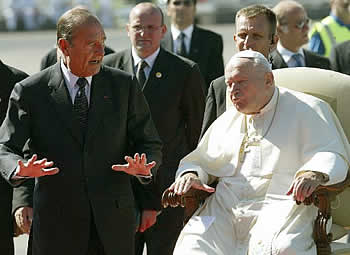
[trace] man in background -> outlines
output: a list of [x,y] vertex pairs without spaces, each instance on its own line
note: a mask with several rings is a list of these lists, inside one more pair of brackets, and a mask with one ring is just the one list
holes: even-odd
[[160,42],[167,30],[161,9],[152,3],[142,3],[135,6],[130,13],[127,29],[132,48],[105,57],[104,63],[110,66],[118,68],[135,75],[138,79],[139,83],[148,102],[154,122],[163,143],[163,162],[159,169],[156,178],[155,186],[153,190],[146,189],[138,183],[134,183],[135,193],[141,212],[141,221],[136,238],[136,254],[141,255],[146,242],[148,255],[171,255],[178,236],[183,226],[184,208],[168,209],[163,210],[157,218],[157,213],[161,208],[160,202],[162,193],[175,179],[175,173],[181,158],[196,148],[201,129],[205,100],[204,91],[205,83],[197,64],[190,60],[175,55],[160,47]]
[[305,10],[302,5],[292,0],[280,1],[273,9],[274,12],[277,18],[277,33],[279,37],[279,41],[277,45],[277,49],[271,53],[273,65],[277,68],[294,67],[310,67],[326,69],[330,69],[330,64],[329,59],[302,48],[308,41],[309,23],[309,19]]
[[[238,11],[236,15],[235,22],[236,29],[233,37],[237,50],[240,51],[250,49],[260,52],[268,59],[270,58],[270,54],[276,47],[278,41],[278,37],[276,34],[276,17],[272,10],[262,5],[252,5]],[[224,76],[222,76],[212,82],[209,88],[206,103],[201,136],[202,137],[206,131],[216,118],[226,111],[226,93],[227,87]],[[272,68],[275,69],[274,64],[272,64]]]
[[210,84],[211,81],[223,75],[224,71],[223,56],[223,41],[222,36],[216,33],[200,27],[195,24],[196,4],[198,0],[167,0],[167,14],[170,18],[171,26],[161,42],[163,48],[182,56],[190,59],[198,64],[201,72],[204,77],[206,84],[206,91]]

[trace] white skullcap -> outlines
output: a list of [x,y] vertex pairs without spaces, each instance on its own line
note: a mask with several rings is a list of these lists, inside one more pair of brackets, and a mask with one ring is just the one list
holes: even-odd
[[233,54],[232,60],[238,58],[245,58],[252,59],[256,64],[261,65],[262,65],[270,71],[272,71],[271,65],[270,64],[264,55],[259,52],[251,50],[243,50],[245,51],[240,51],[234,55]]

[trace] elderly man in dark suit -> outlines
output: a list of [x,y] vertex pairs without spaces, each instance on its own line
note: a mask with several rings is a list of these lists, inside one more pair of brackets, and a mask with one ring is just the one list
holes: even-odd
[[[172,254],[176,240],[183,226],[183,208],[172,210],[165,209],[156,219],[156,212],[160,210],[160,195],[174,180],[176,170],[181,159],[196,147],[200,133],[204,108],[204,88],[205,84],[196,63],[168,52],[160,47],[160,42],[166,31],[161,10],[156,6],[150,3],[141,3],[132,9],[129,18],[127,29],[131,42],[132,48],[105,57],[104,61],[108,65],[119,68],[133,74],[138,78],[144,94],[149,104],[153,119],[160,136],[164,144],[163,151],[163,163],[158,170],[154,190],[140,190],[140,185],[135,184],[135,191],[141,212],[141,221],[137,238],[137,254],[141,254],[146,241],[148,255],[163,255]],[[149,227],[155,223],[150,229]]]
[[171,22],[171,27],[164,37],[161,43],[162,47],[170,51],[187,58],[197,63],[205,80],[207,90],[212,80],[216,79],[224,74],[223,51],[223,41],[222,36],[216,33],[200,27],[194,24],[197,0],[167,0],[167,14],[170,18]]
[[[276,47],[278,41],[278,37],[276,34],[276,17],[272,10],[262,5],[252,5],[247,7],[246,7],[237,12],[235,20],[236,31],[233,37],[236,47],[240,51],[250,49],[257,51],[263,54],[266,58],[270,59],[270,54]],[[214,121],[219,116],[226,111],[226,91],[227,87],[224,75],[212,82],[209,88],[206,103],[202,129],[201,134],[201,138],[205,132]],[[272,69],[276,68],[272,62]]]
[[276,68],[297,67],[304,67],[302,66],[326,69],[330,69],[330,62],[328,59],[301,47],[309,41],[308,35],[309,29],[309,19],[303,6],[295,1],[288,0],[279,2],[273,9],[274,12],[277,18],[277,33],[279,37],[277,48],[272,54],[273,64]]
[[[14,254],[13,235],[12,206],[13,189],[4,179],[0,177],[0,240],[0,254],[4,254],[9,255]],[[0,89],[0,123],[2,123],[5,117],[9,100],[10,94],[15,84],[28,76],[27,74],[15,68],[9,66],[0,61],[0,75],[2,82]]]
[[[57,44],[63,54],[62,61],[16,84],[10,98],[10,102],[7,114],[0,131],[0,172],[12,185],[19,185],[28,177],[36,177],[34,196],[33,240],[33,255],[80,255],[93,254],[97,255],[134,254],[134,237],[136,225],[134,198],[131,183],[131,175],[141,175],[140,181],[151,184],[156,173],[155,163],[161,164],[161,143],[151,117],[148,105],[136,81],[128,73],[102,66],[104,42],[106,37],[103,28],[96,16],[84,9],[75,8],[62,15],[57,25]],[[24,161],[21,150],[26,142],[33,155],[28,161]],[[126,156],[129,151],[136,152],[134,157]]]

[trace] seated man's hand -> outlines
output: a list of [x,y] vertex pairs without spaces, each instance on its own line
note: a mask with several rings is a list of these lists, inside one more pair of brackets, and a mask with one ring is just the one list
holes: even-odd
[[118,164],[116,165],[112,165],[112,169],[116,171],[121,171],[134,176],[138,175],[141,176],[151,176],[151,170],[156,164],[155,160],[147,164],[147,159],[145,154],[143,153],[142,152],[141,157],[137,152],[134,157],[135,158],[133,158],[129,156],[125,156],[125,160],[129,163],[122,165]]
[[35,154],[25,163],[20,160],[18,160],[18,166],[16,174],[17,177],[39,177],[47,175],[53,175],[58,173],[59,169],[57,167],[49,168],[54,165],[54,161],[49,161],[48,162],[46,158],[39,160],[37,160],[37,155]]
[[22,233],[24,233],[29,234],[32,222],[33,216],[33,208],[29,207],[20,207],[14,212],[15,223]]
[[155,210],[143,210],[142,213],[141,218],[141,222],[139,227],[137,231],[139,232],[143,232],[145,231],[156,223],[157,215],[157,211]]
[[215,189],[205,184],[203,184],[197,175],[193,173],[185,173],[184,175],[179,178],[170,186],[169,190],[174,192],[174,193],[178,195],[182,195],[189,191],[191,187],[195,189],[203,190],[211,193],[215,191]]
[[294,200],[299,202],[303,202],[307,197],[309,197],[318,186],[323,184],[328,181],[327,180],[327,179],[322,173],[310,171],[306,171],[295,178],[286,194],[289,195],[293,195]]

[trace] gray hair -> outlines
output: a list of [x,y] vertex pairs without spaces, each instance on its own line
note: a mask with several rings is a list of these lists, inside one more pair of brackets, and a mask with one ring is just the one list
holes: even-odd
[[57,43],[59,39],[64,39],[71,43],[73,38],[74,33],[77,28],[83,25],[94,24],[98,24],[102,26],[101,23],[98,18],[85,8],[81,7],[78,7],[71,9],[64,13],[59,19],[57,25]]

